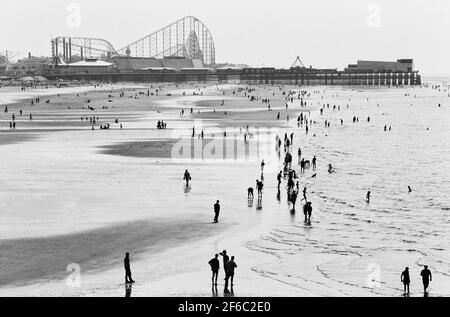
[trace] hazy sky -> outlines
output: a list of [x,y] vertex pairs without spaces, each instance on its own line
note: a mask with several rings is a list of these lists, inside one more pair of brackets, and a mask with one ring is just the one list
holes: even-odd
[[[0,12],[0,51],[7,49],[24,53],[31,52],[35,55],[51,55],[50,38],[58,36],[100,37],[108,40],[118,49],[184,16],[194,15],[207,25],[214,38],[217,62],[247,63],[252,66],[290,67],[298,55],[306,66],[342,68],[358,59],[393,60],[400,58],[414,58],[416,67],[424,75],[450,75],[450,0],[229,0],[225,1],[207,0],[33,0],[1,0],[2,8]],[[80,9],[80,25],[68,22],[68,17],[75,12]]]

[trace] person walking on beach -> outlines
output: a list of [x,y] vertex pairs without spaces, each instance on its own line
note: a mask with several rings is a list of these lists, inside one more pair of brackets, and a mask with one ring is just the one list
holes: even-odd
[[312,160],[312,167],[314,171],[316,168],[316,162],[317,160],[315,155]]
[[298,194],[297,191],[294,190],[291,195],[291,202],[293,206],[292,211],[293,212],[295,212],[295,206],[297,199]]
[[370,197],[371,193],[369,190],[366,195],[366,202],[369,203],[370,203]]
[[218,253],[217,255],[216,253],[215,258],[211,259],[208,263],[210,265],[212,273],[212,283],[213,285],[217,285],[218,274],[220,267],[220,263],[218,259]]
[[186,182],[186,186],[189,187],[189,181],[191,180],[191,176],[188,170],[186,170],[184,174],[184,176],[183,180],[187,181]]
[[281,184],[282,179],[283,175],[282,177],[282,172],[281,170],[277,176],[278,185],[278,189],[279,189]]
[[129,253],[127,252],[124,259],[125,277],[125,283],[127,284],[131,283],[135,283],[135,282],[132,278],[131,268],[130,267],[130,262]]
[[420,275],[422,276],[422,280],[424,288],[424,294],[427,294],[427,289],[429,285],[429,282],[432,281],[432,275],[430,270],[429,270],[427,265],[425,265],[423,270],[421,271]]
[[215,205],[214,203],[214,211],[215,215],[214,219],[214,223],[218,223],[218,221],[220,210],[220,206],[219,201],[218,199]]
[[234,280],[235,268],[237,268],[237,266],[234,260],[235,258],[236,257],[232,256],[230,261],[229,261],[225,264],[226,270],[226,279],[225,288],[228,288],[228,283],[230,278],[231,280],[231,286],[235,285],[234,284]]
[[401,278],[401,282],[403,283],[404,287],[404,292],[405,294],[409,294],[409,286],[410,282],[409,269],[407,266],[403,272],[402,271]]

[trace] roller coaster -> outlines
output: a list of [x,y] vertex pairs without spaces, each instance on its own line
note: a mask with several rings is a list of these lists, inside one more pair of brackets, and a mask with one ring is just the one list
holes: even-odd
[[215,48],[212,36],[206,25],[197,18],[192,16],[187,16],[169,25],[130,44],[118,50],[107,40],[96,38],[67,37],[57,37],[52,40],[52,56],[56,63],[70,63],[88,58],[109,59],[117,57],[153,58],[158,59],[175,57],[184,58],[191,60],[201,60],[204,65],[215,65]]

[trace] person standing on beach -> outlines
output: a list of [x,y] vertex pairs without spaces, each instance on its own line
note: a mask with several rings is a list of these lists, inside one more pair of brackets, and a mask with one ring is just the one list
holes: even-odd
[[258,193],[258,198],[262,198],[262,193],[264,185],[262,181],[256,180],[256,185]]
[[409,286],[410,282],[409,269],[407,266],[403,272],[402,271],[401,278],[401,282],[402,282],[404,286],[404,290],[405,294],[409,294]]
[[423,270],[421,271],[420,275],[422,276],[422,280],[424,288],[424,294],[427,294],[427,289],[429,285],[429,282],[432,281],[432,275],[430,270],[429,270],[427,265],[425,265]]
[[214,219],[214,223],[218,223],[218,221],[220,210],[220,204],[218,199],[215,205],[214,203],[214,211],[215,215]]
[[316,162],[317,160],[315,155],[312,160],[312,167],[314,171],[316,168]]
[[222,250],[224,251],[218,254],[223,257],[223,265],[225,273],[225,279],[227,274],[227,269],[226,264],[229,260],[229,258],[227,254],[227,251],[226,250]]
[[366,195],[366,202],[369,203],[370,203],[370,197],[371,193],[369,190]]
[[283,175],[282,177],[282,172],[281,170],[277,176],[278,185],[278,189],[279,189],[281,184],[282,179]]
[[208,263],[210,265],[212,273],[212,283],[213,285],[217,285],[218,274],[220,267],[220,263],[218,259],[218,253],[217,255],[216,253],[215,258],[211,259]]
[[130,262],[129,253],[127,252],[125,256],[124,262],[125,274],[125,283],[127,284],[131,283],[135,283],[136,282],[132,279],[132,275],[130,266]]
[[234,261],[235,257],[233,256],[232,256],[230,261],[229,261],[225,264],[226,270],[226,279],[225,288],[227,288],[229,279],[231,278],[231,286],[235,285],[234,284],[234,278],[235,268],[237,268],[237,266],[235,262]]

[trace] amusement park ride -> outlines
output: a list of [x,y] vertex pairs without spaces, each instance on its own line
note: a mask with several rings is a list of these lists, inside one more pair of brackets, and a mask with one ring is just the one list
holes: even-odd
[[215,65],[215,51],[214,42],[211,34],[205,24],[195,17],[191,16],[187,16],[118,50],[107,40],[96,38],[66,37],[57,37],[52,40],[52,56],[56,65],[61,64],[67,64],[88,58],[109,59],[118,57],[151,58],[159,59],[166,58],[174,58],[178,57],[192,60],[197,59],[201,60],[204,65]]

